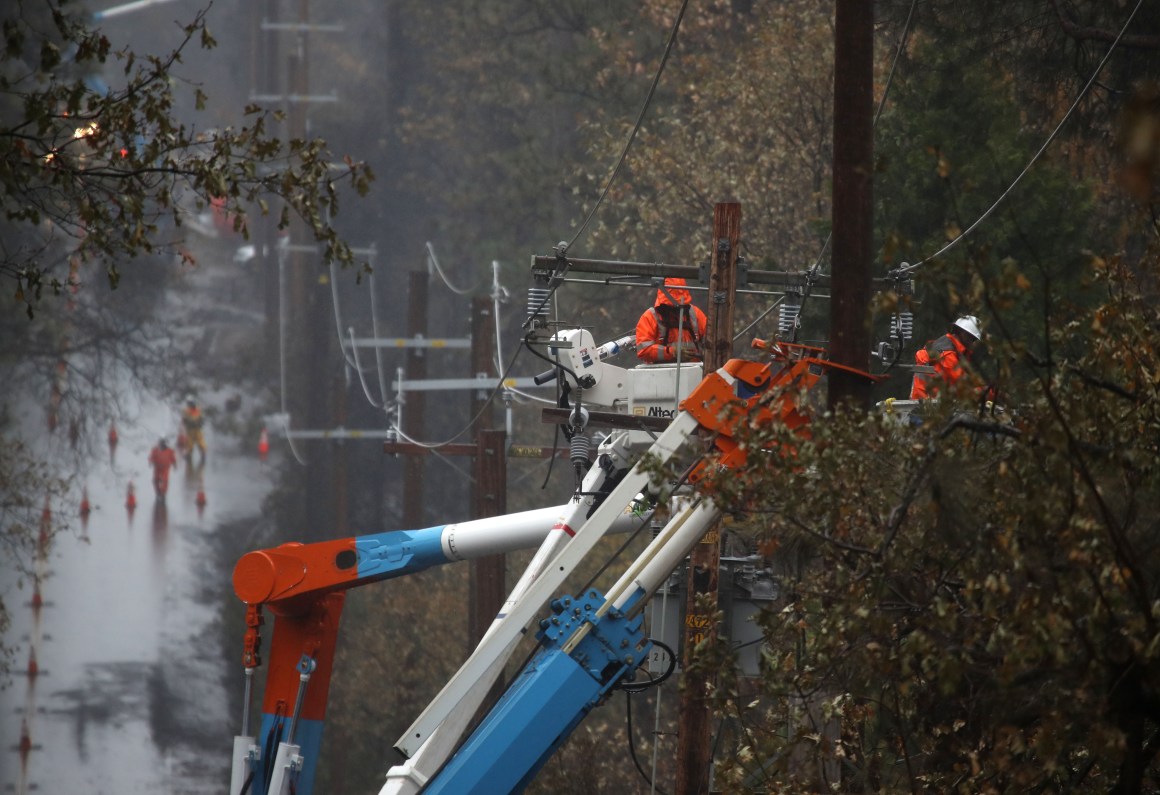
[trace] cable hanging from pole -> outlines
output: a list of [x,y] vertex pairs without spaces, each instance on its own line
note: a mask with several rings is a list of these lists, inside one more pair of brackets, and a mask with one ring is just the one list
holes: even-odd
[[444,285],[454,293],[458,295],[470,295],[478,290],[479,284],[469,288],[458,288],[451,282],[441,267],[435,253],[432,242],[428,241],[426,244],[426,249],[429,261],[435,273],[437,273]]
[[476,422],[490,406],[491,402],[503,387],[503,385],[520,354],[523,346],[519,346],[516,350],[504,371],[500,376],[496,385],[490,392],[477,412],[461,430],[446,440],[439,442],[424,442],[411,438],[405,434],[395,421],[391,423],[391,429],[407,442],[426,449],[434,450],[451,444],[468,432]]
[[298,464],[305,466],[306,462],[299,453],[290,434],[289,419],[290,415],[287,409],[286,396],[287,391],[286,384],[286,318],[285,251],[280,248],[278,252],[279,300],[279,368],[281,416],[284,436],[293,455]]
[[[386,413],[390,413],[390,403],[387,397],[388,393],[384,366],[382,358],[382,346],[375,346],[375,357],[381,397],[381,409]],[[375,339],[379,339],[379,328],[377,316],[377,303],[373,267],[367,281],[370,292],[370,301],[372,325],[372,333]],[[352,348],[354,343],[352,338]]]
[[1143,0],[1138,1],[1105,55],[1063,117],[1028,163],[1014,180],[984,213],[959,235],[936,252],[913,264],[904,263],[892,273],[903,275],[911,273],[921,266],[945,254],[980,226],[1009,195],[1051,144],[1095,82],[1098,76],[1117,47],[1142,4]]
[[[793,301],[787,301],[784,296],[767,309],[755,320],[734,338],[734,341],[747,332],[777,307],[783,306],[782,316],[793,324],[790,342],[796,342],[801,323],[801,313],[806,301],[812,293],[812,288],[820,273],[822,261],[831,242],[833,234],[831,229],[813,264],[806,271],[806,283],[804,288],[795,295]],[[876,127],[885,106],[910,30],[918,0],[912,0],[904,25],[897,44],[881,97],[872,120],[872,129]],[[779,328],[779,334],[784,332]]]
[[[892,61],[883,90],[883,93],[875,112],[872,123],[872,129],[876,126],[885,106],[895,76],[896,70],[909,35],[910,27],[918,0],[912,0]],[[827,250],[832,239],[832,230],[826,238],[813,266],[808,270],[815,274],[820,270],[821,262]]]
[[629,151],[643,123],[644,118],[653,98],[675,42],[684,15],[690,0],[683,0],[682,4],[670,33],[662,58],[642,105],[633,128],[624,146],[619,159],[612,171],[600,195],[585,219],[567,244],[563,245],[563,253],[570,249],[589,224],[602,203],[626,160]]

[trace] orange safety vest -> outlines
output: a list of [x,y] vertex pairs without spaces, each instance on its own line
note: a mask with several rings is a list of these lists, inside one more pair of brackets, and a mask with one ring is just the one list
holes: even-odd
[[652,363],[677,361],[673,351],[667,349],[670,344],[680,342],[691,342],[700,351],[700,342],[706,332],[707,318],[701,309],[691,304],[691,292],[681,288],[685,280],[670,279],[666,283],[670,292],[677,300],[684,316],[680,324],[669,326],[665,324],[657,308],[662,305],[673,305],[663,290],[658,290],[656,304],[641,315],[636,328],[637,355],[641,360]]
[[163,449],[156,447],[151,450],[149,457],[149,463],[154,467],[155,471],[159,476],[167,473],[169,468],[175,466],[177,462],[176,455],[172,448],[168,448]]
[[931,342],[925,347],[915,352],[915,365],[933,367],[934,373],[915,372],[913,380],[910,399],[934,398],[940,389],[936,378],[949,384],[955,384],[964,374],[963,360],[967,358],[967,347],[952,334],[947,334]]

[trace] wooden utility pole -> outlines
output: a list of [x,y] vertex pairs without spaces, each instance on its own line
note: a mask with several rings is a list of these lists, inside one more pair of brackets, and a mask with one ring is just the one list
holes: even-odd
[[[402,521],[405,528],[419,528],[424,526],[424,503],[423,480],[426,459],[422,456],[410,455],[404,459]],[[410,272],[408,296],[408,335],[413,338],[425,337],[428,331],[429,279],[427,271],[416,271]],[[408,395],[403,411],[403,428],[406,434],[414,438],[423,438],[425,431],[425,392],[416,391]],[[408,350],[405,361],[405,373],[408,380],[421,380],[427,377],[427,358],[422,348],[413,348]]]
[[[281,290],[279,256],[276,246],[276,222],[269,215],[262,215],[257,220],[259,230],[257,236],[259,247],[257,260],[262,266],[262,286],[265,315],[265,341],[266,361],[271,363],[272,372],[276,375],[280,352],[280,339],[279,334]],[[280,0],[262,0],[251,5],[253,12],[253,32],[255,60],[252,65],[254,77],[252,85],[259,94],[278,94],[281,90],[279,67],[280,51],[278,34],[267,32],[263,27],[263,21],[278,22]]]
[[[698,671],[693,673],[690,665],[696,644],[716,633],[714,622],[716,611],[720,550],[720,526],[714,526],[692,550],[686,579],[687,587],[686,618],[684,628],[684,680],[680,695],[678,719],[678,746],[676,795],[697,795],[707,791],[712,760],[711,735],[711,713],[708,692],[711,678]],[[710,272],[704,368],[706,374],[720,368],[732,355],[733,323],[736,282],[736,263],[740,232],[741,209],[738,203],[720,203],[715,206],[713,222],[713,252]]]
[[[481,518],[499,516],[507,512],[506,503],[507,470],[506,457],[506,432],[503,428],[481,430],[476,433],[476,452],[474,460],[473,518]],[[470,606],[468,627],[470,648],[474,649],[501,609],[506,597],[505,555],[496,553],[470,562]]]
[[[872,92],[874,3],[870,0],[836,0],[835,43],[834,162],[832,213],[833,241],[830,340],[830,355],[834,362],[863,370],[867,368],[872,343],[869,322],[869,305],[871,294],[870,270],[872,253],[873,96]],[[870,404],[872,383],[851,373],[834,370],[829,375],[828,402],[830,409],[845,401],[865,410]]]
[[[506,431],[492,431],[493,411],[486,403],[488,395],[473,391],[470,403],[471,416],[475,417],[474,430],[478,446],[475,461],[474,512],[476,518],[500,515],[506,510],[506,458],[504,454]],[[473,650],[502,607],[506,595],[505,556],[499,553],[470,562],[469,648]],[[494,319],[492,303],[489,298],[477,297],[472,303],[471,346],[472,375],[490,374],[494,368]]]
[[[304,222],[296,219],[290,226],[290,235],[284,275],[285,289],[284,315],[281,319],[285,329],[286,403],[292,430],[335,426],[334,351],[331,344],[335,336],[328,323],[331,300],[329,285],[320,281],[314,242]],[[298,509],[294,512],[300,523],[294,534],[308,541],[317,541],[336,537],[337,514],[340,509],[337,457],[342,454],[339,450],[311,451],[305,454],[305,465],[299,468]],[[292,101],[291,97],[309,95],[310,57],[309,43],[310,0],[297,0],[295,41],[286,54],[288,95],[278,98],[286,105],[287,133],[291,138],[305,139],[308,127],[308,106],[302,102]]]

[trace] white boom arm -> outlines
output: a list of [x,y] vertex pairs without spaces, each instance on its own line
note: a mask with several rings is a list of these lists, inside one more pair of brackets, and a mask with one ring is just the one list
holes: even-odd
[[[649,474],[638,462],[585,523],[586,506],[577,506],[563,523],[567,528],[580,528],[500,622],[480,644],[464,664],[396,744],[396,748],[409,757],[414,755],[440,724],[447,718],[454,706],[462,701],[499,659],[506,661],[505,654],[532,622],[536,615],[605,533],[609,526],[650,482]],[[649,451],[662,461],[668,460],[699,427],[698,421],[686,412],[681,412],[657,440]]]

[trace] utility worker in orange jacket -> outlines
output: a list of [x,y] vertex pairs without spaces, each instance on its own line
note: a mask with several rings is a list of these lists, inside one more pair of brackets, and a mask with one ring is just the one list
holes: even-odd
[[965,373],[964,365],[970,360],[981,337],[981,333],[977,318],[973,316],[964,316],[955,321],[946,335],[928,343],[926,347],[917,351],[915,355],[916,366],[933,367],[934,372],[915,371],[910,395],[910,399],[924,399],[936,397],[941,383],[953,384],[959,381]]
[[655,304],[642,314],[636,326],[636,351],[639,358],[647,363],[662,363],[702,359],[701,342],[707,329],[707,318],[701,309],[693,305],[690,291],[685,289],[686,279],[669,277],[658,291]]
[[150,452],[148,460],[154,471],[153,482],[157,496],[163,499],[167,491],[169,478],[169,472],[172,467],[176,466],[177,460],[174,450],[168,447],[166,439],[162,437],[156,446]]
[[185,453],[188,458],[192,457],[194,447],[200,451],[201,460],[204,461],[206,454],[206,445],[203,428],[204,422],[204,417],[198,405],[192,397],[188,397],[184,408],[181,413],[181,421],[187,440],[187,447]]

